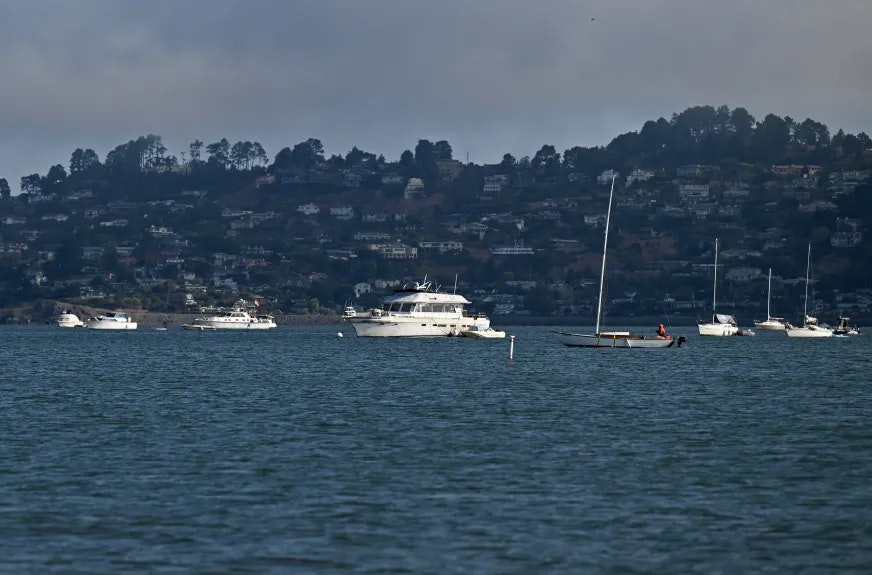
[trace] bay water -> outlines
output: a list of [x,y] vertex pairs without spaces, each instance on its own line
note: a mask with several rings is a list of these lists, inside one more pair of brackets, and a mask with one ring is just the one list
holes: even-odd
[[0,572],[17,573],[770,573],[869,573],[872,559],[872,389],[869,336],[802,341],[767,332],[751,338],[699,338],[687,327],[688,343],[668,350],[572,349],[558,345],[547,327],[508,328],[515,337],[514,359],[509,359],[509,340],[356,338],[348,327],[283,327],[264,333],[160,331],[111,332],[0,326]]

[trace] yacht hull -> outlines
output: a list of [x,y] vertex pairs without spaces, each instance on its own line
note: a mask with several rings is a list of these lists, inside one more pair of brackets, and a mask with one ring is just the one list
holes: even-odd
[[98,321],[89,321],[85,322],[85,326],[87,329],[98,330],[111,330],[115,331],[136,330],[138,326],[137,322],[128,322],[126,323]]
[[201,321],[195,320],[194,329],[199,328],[209,330],[267,330],[276,328],[276,323],[258,322],[235,322],[207,321],[209,320]]
[[481,330],[489,329],[490,321],[485,318],[459,317],[431,317],[421,316],[413,317],[391,316],[381,316],[383,317],[362,318],[358,317],[347,319],[359,337],[444,337],[459,336],[463,332],[467,331],[473,326]]

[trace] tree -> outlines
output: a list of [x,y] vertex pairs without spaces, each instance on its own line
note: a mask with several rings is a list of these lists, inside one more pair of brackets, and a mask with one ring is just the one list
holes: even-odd
[[270,170],[279,170],[288,169],[292,166],[291,157],[291,149],[288,147],[284,147],[275,156],[273,163],[270,167]]
[[32,174],[27,176],[22,177],[20,183],[20,188],[23,193],[33,194],[41,191],[41,177],[37,174]]
[[259,142],[255,142],[252,144],[252,148],[251,152],[253,157],[253,162],[258,165],[264,165],[268,163],[268,158],[267,154],[265,150]]
[[53,185],[61,183],[66,180],[67,176],[65,168],[61,164],[57,164],[52,166],[49,170],[45,179],[49,185]]
[[537,172],[544,175],[553,176],[558,174],[560,169],[560,155],[553,145],[544,145],[534,156],[531,162],[531,167]]
[[314,168],[319,164],[325,161],[323,145],[319,139],[310,138],[305,141],[296,144],[290,153],[290,159],[293,166],[300,169],[307,170]]
[[232,167],[238,170],[249,170],[253,159],[252,149],[254,145],[248,141],[242,142],[240,141],[233,144],[231,148],[229,157],[231,166]]
[[791,127],[792,120],[789,122],[773,114],[768,114],[761,123],[757,123],[752,139],[752,146],[755,153],[763,158],[768,162],[772,162],[777,161],[784,156],[791,138]]
[[70,174],[74,174],[83,173],[100,164],[98,156],[94,150],[77,148],[71,155],[70,164]]
[[423,139],[418,141],[418,143],[415,148],[415,162],[418,167],[426,169],[435,166],[434,145],[429,140]]
[[445,140],[441,140],[436,142],[433,146],[433,156],[436,161],[441,160],[449,160],[453,159],[453,153],[451,145]]
[[504,154],[500,163],[497,167],[497,173],[507,175],[513,174],[517,167],[517,161],[514,156],[508,153]]
[[11,190],[7,180],[4,178],[0,178],[0,200],[5,200],[11,198]]
[[197,139],[189,145],[189,153],[191,164],[198,164],[201,158],[201,154],[204,144],[201,140]]
[[226,138],[222,138],[220,141],[207,145],[206,150],[209,155],[207,162],[222,169],[227,169],[230,161],[230,144]]
[[409,168],[413,165],[414,161],[414,157],[413,153],[409,150],[405,150],[401,153],[399,161],[399,165],[404,168]]

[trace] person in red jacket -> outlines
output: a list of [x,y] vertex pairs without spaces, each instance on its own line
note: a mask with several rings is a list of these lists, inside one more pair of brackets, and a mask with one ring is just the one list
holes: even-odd
[[657,333],[658,337],[666,339],[670,338],[666,331],[664,326],[661,322],[658,327]]

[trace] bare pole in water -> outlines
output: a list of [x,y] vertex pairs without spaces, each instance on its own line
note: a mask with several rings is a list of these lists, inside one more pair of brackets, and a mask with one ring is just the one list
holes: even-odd
[[616,176],[613,176],[611,186],[605,226],[604,243],[602,263],[600,283],[597,310],[597,315],[595,335],[599,335],[600,331],[604,277],[606,266],[606,257],[611,210],[613,193]]

